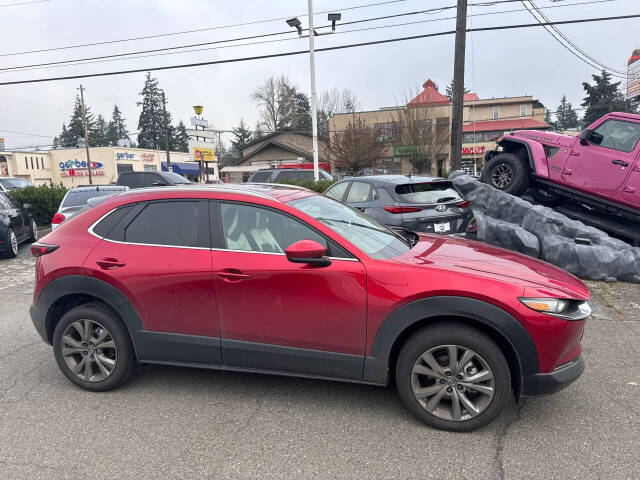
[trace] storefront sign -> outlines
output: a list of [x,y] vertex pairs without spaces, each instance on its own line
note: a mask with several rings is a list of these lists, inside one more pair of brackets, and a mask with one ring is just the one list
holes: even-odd
[[191,125],[195,126],[208,127],[208,121],[202,118],[200,118],[193,116],[195,117],[191,117]]
[[135,153],[125,152],[115,152],[116,161],[117,160],[138,160]]
[[[60,162],[59,167],[62,172],[67,172],[72,169],[76,170],[76,174],[78,170],[87,170],[87,162],[84,160],[80,161],[80,160],[75,159],[73,160],[69,160],[65,162]],[[97,170],[103,168],[103,164],[99,162],[91,162],[91,171]]]
[[154,153],[145,152],[141,154],[141,157],[142,161],[147,162],[155,162],[156,160],[156,154]]
[[462,149],[462,155],[469,155],[484,154],[486,149],[485,146],[478,146],[474,147],[466,147]]
[[199,161],[214,162],[215,160],[215,150],[212,148],[205,148],[195,147],[193,155],[195,160]]

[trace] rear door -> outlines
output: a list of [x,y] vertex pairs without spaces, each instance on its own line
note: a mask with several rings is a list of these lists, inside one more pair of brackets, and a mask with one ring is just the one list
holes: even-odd
[[220,364],[219,326],[211,272],[209,214],[208,200],[174,199],[139,203],[119,209],[111,214],[120,216],[114,220],[108,216],[93,228],[94,234],[104,238],[90,254],[84,264],[86,274],[107,282],[124,292],[139,312],[145,332],[138,332],[143,341],[137,352],[144,360]]
[[21,208],[18,208],[18,204],[6,193],[0,192],[0,209],[9,217],[9,225],[13,230],[18,240],[21,241],[25,234],[25,227]]

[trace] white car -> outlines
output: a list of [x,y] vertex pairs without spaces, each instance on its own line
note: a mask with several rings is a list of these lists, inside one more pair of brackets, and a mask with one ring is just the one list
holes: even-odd
[[53,230],[61,224],[81,212],[95,205],[95,199],[104,197],[103,199],[115,194],[128,190],[128,186],[110,185],[96,185],[92,186],[80,186],[72,188],[66,193],[57,211],[52,220],[51,226]]

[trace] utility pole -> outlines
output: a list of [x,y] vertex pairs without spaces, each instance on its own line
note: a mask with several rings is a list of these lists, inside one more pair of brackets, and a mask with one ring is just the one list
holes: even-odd
[[467,0],[458,0],[457,7],[457,12],[454,65],[452,121],[451,125],[450,164],[451,171],[457,170],[461,168],[462,147],[462,131],[464,99],[464,85],[466,34],[467,4]]
[[88,131],[87,127],[86,114],[86,110],[84,100],[83,91],[83,87],[81,83],[79,88],[80,92],[82,111],[83,124],[84,128],[85,143],[87,164],[88,178],[89,184],[92,184],[92,177],[90,156],[89,149]]
[[311,87],[311,100],[312,130],[313,142],[312,146],[313,152],[313,160],[314,180],[319,182],[319,163],[318,140],[317,112],[316,97],[315,70],[314,39],[315,35],[313,23],[313,0],[308,0],[309,35],[310,65]]
[[166,155],[167,171],[171,172],[170,150],[169,149],[169,136],[167,116],[165,94],[163,90],[162,95],[163,111],[164,131]]

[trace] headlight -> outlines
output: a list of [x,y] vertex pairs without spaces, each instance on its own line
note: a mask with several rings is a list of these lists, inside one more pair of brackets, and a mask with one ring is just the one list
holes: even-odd
[[570,304],[570,300],[549,298],[520,298],[519,300],[529,308],[540,312],[558,314],[566,310]]

